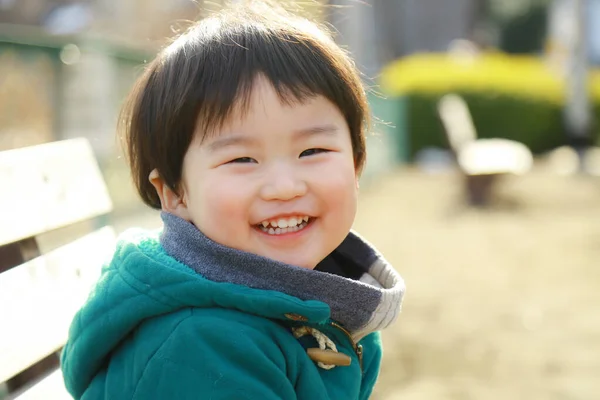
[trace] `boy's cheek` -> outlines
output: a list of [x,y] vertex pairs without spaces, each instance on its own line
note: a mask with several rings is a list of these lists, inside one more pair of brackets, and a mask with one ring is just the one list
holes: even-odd
[[358,178],[354,172],[354,168],[339,168],[337,169],[328,169],[329,172],[325,174],[321,172],[317,177],[316,175],[313,181],[315,184],[311,186],[316,190],[333,196],[335,192],[336,196],[352,196],[358,191]]
[[202,193],[198,193],[198,208],[202,209],[203,219],[210,220],[216,220],[225,227],[231,221],[238,221],[246,218],[249,206],[248,201],[248,189],[241,184],[234,184],[230,182],[213,182],[202,189]]

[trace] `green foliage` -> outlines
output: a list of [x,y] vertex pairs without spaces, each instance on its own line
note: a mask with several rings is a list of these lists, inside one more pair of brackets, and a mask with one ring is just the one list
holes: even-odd
[[[462,95],[469,107],[479,138],[505,138],[515,140],[523,143],[536,153],[544,152],[566,143],[566,138],[563,132],[562,111],[558,104],[538,99],[521,98],[499,93],[458,91],[457,94]],[[423,93],[413,93],[407,97],[407,116],[406,133],[408,137],[411,158],[421,149],[430,146],[448,148],[448,143],[435,106],[441,95]]]
[[[535,153],[540,153],[567,143],[563,120],[563,110],[566,99],[567,87],[559,69],[548,60],[538,57],[491,52],[470,55],[416,54],[393,62],[384,68],[380,81],[382,90],[390,99],[396,99],[398,113],[405,117],[395,133],[407,141],[409,159],[426,146],[447,147],[447,140],[436,110],[437,100],[446,93],[456,93],[463,96],[467,102],[479,137],[484,138],[493,137],[513,139],[524,143]],[[594,105],[594,116],[598,122],[600,115],[600,70],[591,70],[589,77],[589,93]],[[598,139],[598,132],[594,130],[594,140]]]

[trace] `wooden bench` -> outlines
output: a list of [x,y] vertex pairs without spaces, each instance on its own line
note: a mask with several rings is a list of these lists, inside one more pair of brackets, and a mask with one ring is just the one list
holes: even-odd
[[115,236],[111,227],[105,226],[106,216],[112,209],[112,204],[89,142],[85,139],[74,139],[0,152],[0,181],[2,188],[0,203],[0,379],[10,399],[54,399],[71,398],[66,391],[58,365],[59,353],[67,338],[68,328],[75,313],[86,299],[92,284],[98,279],[102,264],[110,255],[115,243]]
[[533,158],[529,149],[521,143],[511,140],[498,138],[486,139],[479,139],[467,105],[463,98],[455,94],[449,94],[442,97],[438,103],[438,113],[442,122],[449,143],[464,178],[465,191],[469,204],[476,206],[487,206],[492,198],[493,186],[499,176],[510,174],[520,175],[527,172],[532,168]]

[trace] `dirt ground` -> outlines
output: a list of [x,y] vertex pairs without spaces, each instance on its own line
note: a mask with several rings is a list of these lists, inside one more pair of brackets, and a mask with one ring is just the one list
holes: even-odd
[[600,178],[553,175],[539,167],[532,174],[500,182],[497,206],[487,211],[466,209],[461,206],[458,177],[452,174],[426,175],[409,170],[397,171],[363,189],[356,229],[375,244],[404,277],[407,287],[402,314],[394,326],[384,333],[384,360],[379,383],[372,398],[377,400],[494,399],[600,400]]

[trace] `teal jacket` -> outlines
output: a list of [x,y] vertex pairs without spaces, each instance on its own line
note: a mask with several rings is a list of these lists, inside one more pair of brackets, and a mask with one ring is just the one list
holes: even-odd
[[[365,268],[361,277],[352,279],[331,272],[310,271],[218,245],[203,235],[192,225],[169,214],[163,214],[165,226],[162,232],[130,231],[121,237],[111,262],[106,265],[98,282],[86,303],[74,318],[62,356],[62,368],[66,387],[75,399],[253,399],[259,400],[280,399],[368,399],[377,378],[382,354],[379,330],[390,324],[397,316],[404,288],[403,280],[368,243],[352,233],[332,256],[336,263],[351,259],[355,267]],[[307,356],[307,349],[320,347],[313,335],[293,335],[303,327],[315,328],[334,344],[337,351],[350,357],[352,364],[325,369]]]

